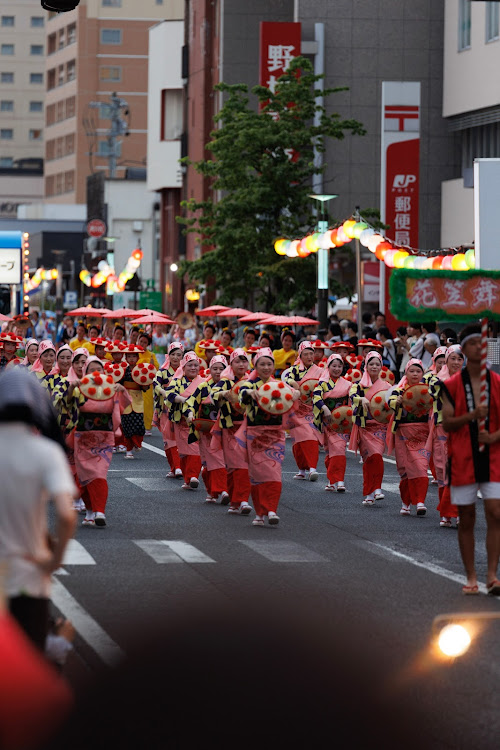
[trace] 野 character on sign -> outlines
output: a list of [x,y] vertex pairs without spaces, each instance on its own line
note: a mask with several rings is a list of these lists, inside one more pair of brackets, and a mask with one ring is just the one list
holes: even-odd
[[295,49],[294,45],[283,45],[279,44],[277,45],[269,45],[268,50],[267,67],[269,72],[273,72],[277,71],[284,72],[288,67],[295,54]]

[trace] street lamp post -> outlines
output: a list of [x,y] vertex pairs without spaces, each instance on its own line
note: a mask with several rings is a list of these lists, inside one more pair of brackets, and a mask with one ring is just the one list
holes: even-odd
[[[363,300],[362,267],[360,243],[359,239],[355,238],[355,245],[356,269],[356,282],[357,304],[357,316],[358,334],[362,336],[362,328]],[[354,217],[357,223],[360,221],[359,206],[356,206]]]
[[[321,328],[327,328],[328,320],[329,273],[329,248],[319,248],[317,252],[317,279],[318,317]],[[321,203],[321,218],[317,222],[317,230],[320,234],[326,232],[328,228],[328,222],[326,218],[325,203],[339,196],[333,194],[311,194],[310,197]]]

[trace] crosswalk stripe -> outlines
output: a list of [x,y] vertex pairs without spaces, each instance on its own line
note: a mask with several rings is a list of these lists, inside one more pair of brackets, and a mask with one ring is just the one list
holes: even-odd
[[193,546],[183,541],[151,540],[134,540],[134,543],[148,555],[158,564],[179,563],[214,563],[215,561]]
[[176,485],[168,484],[164,477],[125,477],[126,480],[136,486],[143,490],[150,491],[165,491],[168,487],[172,488],[172,486],[176,487],[181,485]]
[[382,490],[385,491],[397,494],[399,495],[400,492],[399,487],[399,482],[389,482],[383,481],[382,486]]
[[94,559],[80,542],[72,538],[68,543],[64,556],[62,564],[63,566],[68,565],[94,565],[97,563]]
[[243,544],[272,562],[328,562],[327,558],[312,550],[297,543],[293,542],[269,540],[258,540],[254,541],[242,540],[238,540]]
[[143,442],[142,447],[148,450],[158,454],[164,457],[166,457],[165,455],[165,451],[156,447],[156,446]]

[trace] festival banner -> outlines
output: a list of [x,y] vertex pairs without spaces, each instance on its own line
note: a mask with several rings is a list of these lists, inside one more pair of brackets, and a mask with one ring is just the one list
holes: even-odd
[[[381,184],[380,201],[382,221],[390,226],[388,234],[398,246],[419,247],[419,158],[420,136],[420,82],[398,82],[384,81],[382,85],[382,105]],[[398,323],[390,314],[389,297],[389,279],[392,272],[381,265],[380,308],[388,315],[387,324],[390,330],[395,330]]]
[[285,73],[292,59],[301,54],[301,23],[287,22],[260,22],[260,72],[259,83],[274,92],[278,78]]
[[500,271],[488,271],[480,269],[463,272],[404,269],[394,269],[390,280],[391,312],[397,318],[407,320],[430,321],[471,321],[484,318],[500,320]]

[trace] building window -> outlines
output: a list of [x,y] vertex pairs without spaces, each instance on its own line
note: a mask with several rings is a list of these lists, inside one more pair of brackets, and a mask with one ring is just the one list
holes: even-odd
[[99,77],[101,81],[121,81],[121,66],[100,66],[99,73]]
[[55,69],[52,69],[48,71],[48,81],[47,86],[48,90],[51,90],[55,88],[56,82],[56,73]]
[[459,13],[458,44],[458,51],[462,51],[471,47],[471,7],[470,0],[459,0]]
[[0,111],[3,112],[13,112],[14,110],[14,101],[10,100],[2,100],[0,103]]
[[64,28],[59,30],[58,35],[58,49],[60,50],[64,48],[65,46],[65,30]]
[[77,61],[73,60],[67,63],[66,70],[66,77],[67,81],[71,81],[75,79],[76,77],[76,62]]
[[29,111],[35,113],[39,112],[43,112],[43,102],[41,101],[30,101]]
[[65,82],[65,70],[64,65],[62,65],[58,67],[57,76],[57,86],[62,86]]
[[55,122],[55,104],[51,104],[46,107],[46,125],[49,126],[54,124]]
[[43,73],[31,73],[30,76],[30,83],[33,84],[43,84]]
[[13,138],[13,129],[2,129],[4,128],[0,129],[0,139],[5,140],[12,140]]
[[42,55],[44,54],[44,50],[43,45],[31,45],[30,48],[30,55]]
[[71,24],[67,29],[67,43],[68,45],[72,44],[76,42],[76,24]]
[[56,175],[56,177],[55,194],[58,195],[62,194],[64,190],[64,173],[60,173]]
[[6,15],[1,17],[1,26],[4,27],[14,27],[15,23],[15,17],[13,16],[6,16]]
[[499,39],[499,16],[500,2],[486,2],[486,42],[494,41]]
[[14,73],[12,72],[1,72],[0,75],[0,82],[3,83],[14,83]]
[[69,97],[66,101],[66,118],[70,118],[75,116],[76,112],[76,101],[75,97]]
[[64,100],[62,100],[56,103],[56,122],[60,122],[65,119],[65,104]]
[[15,49],[14,44],[1,44],[0,49],[1,56],[2,55],[14,55],[15,51]]
[[42,16],[35,16],[31,17],[31,27],[39,28],[40,27],[44,27],[44,17]]
[[9,168],[13,166],[14,161],[13,157],[0,157],[0,168]]
[[105,44],[118,45],[122,43],[122,33],[121,29],[116,29],[103,28],[101,31],[101,44]]
[[74,171],[69,171],[64,174],[64,188],[65,192],[70,192],[74,190],[74,179],[75,175]]
[[65,154],[68,155],[73,154],[75,151],[75,136],[74,134],[70,134],[65,137]]
[[105,7],[122,7],[122,0],[102,0],[102,6]]
[[43,130],[41,129],[30,129],[29,132],[29,140],[35,140],[39,141],[42,140],[43,136]]
[[50,176],[46,178],[45,185],[45,191],[46,195],[50,197],[54,195],[54,176]]
[[49,55],[53,54],[56,50],[56,34],[50,34],[48,38],[48,53]]
[[183,91],[180,89],[164,89],[161,93],[162,98],[161,117],[161,140],[178,140],[181,136],[183,129]]

